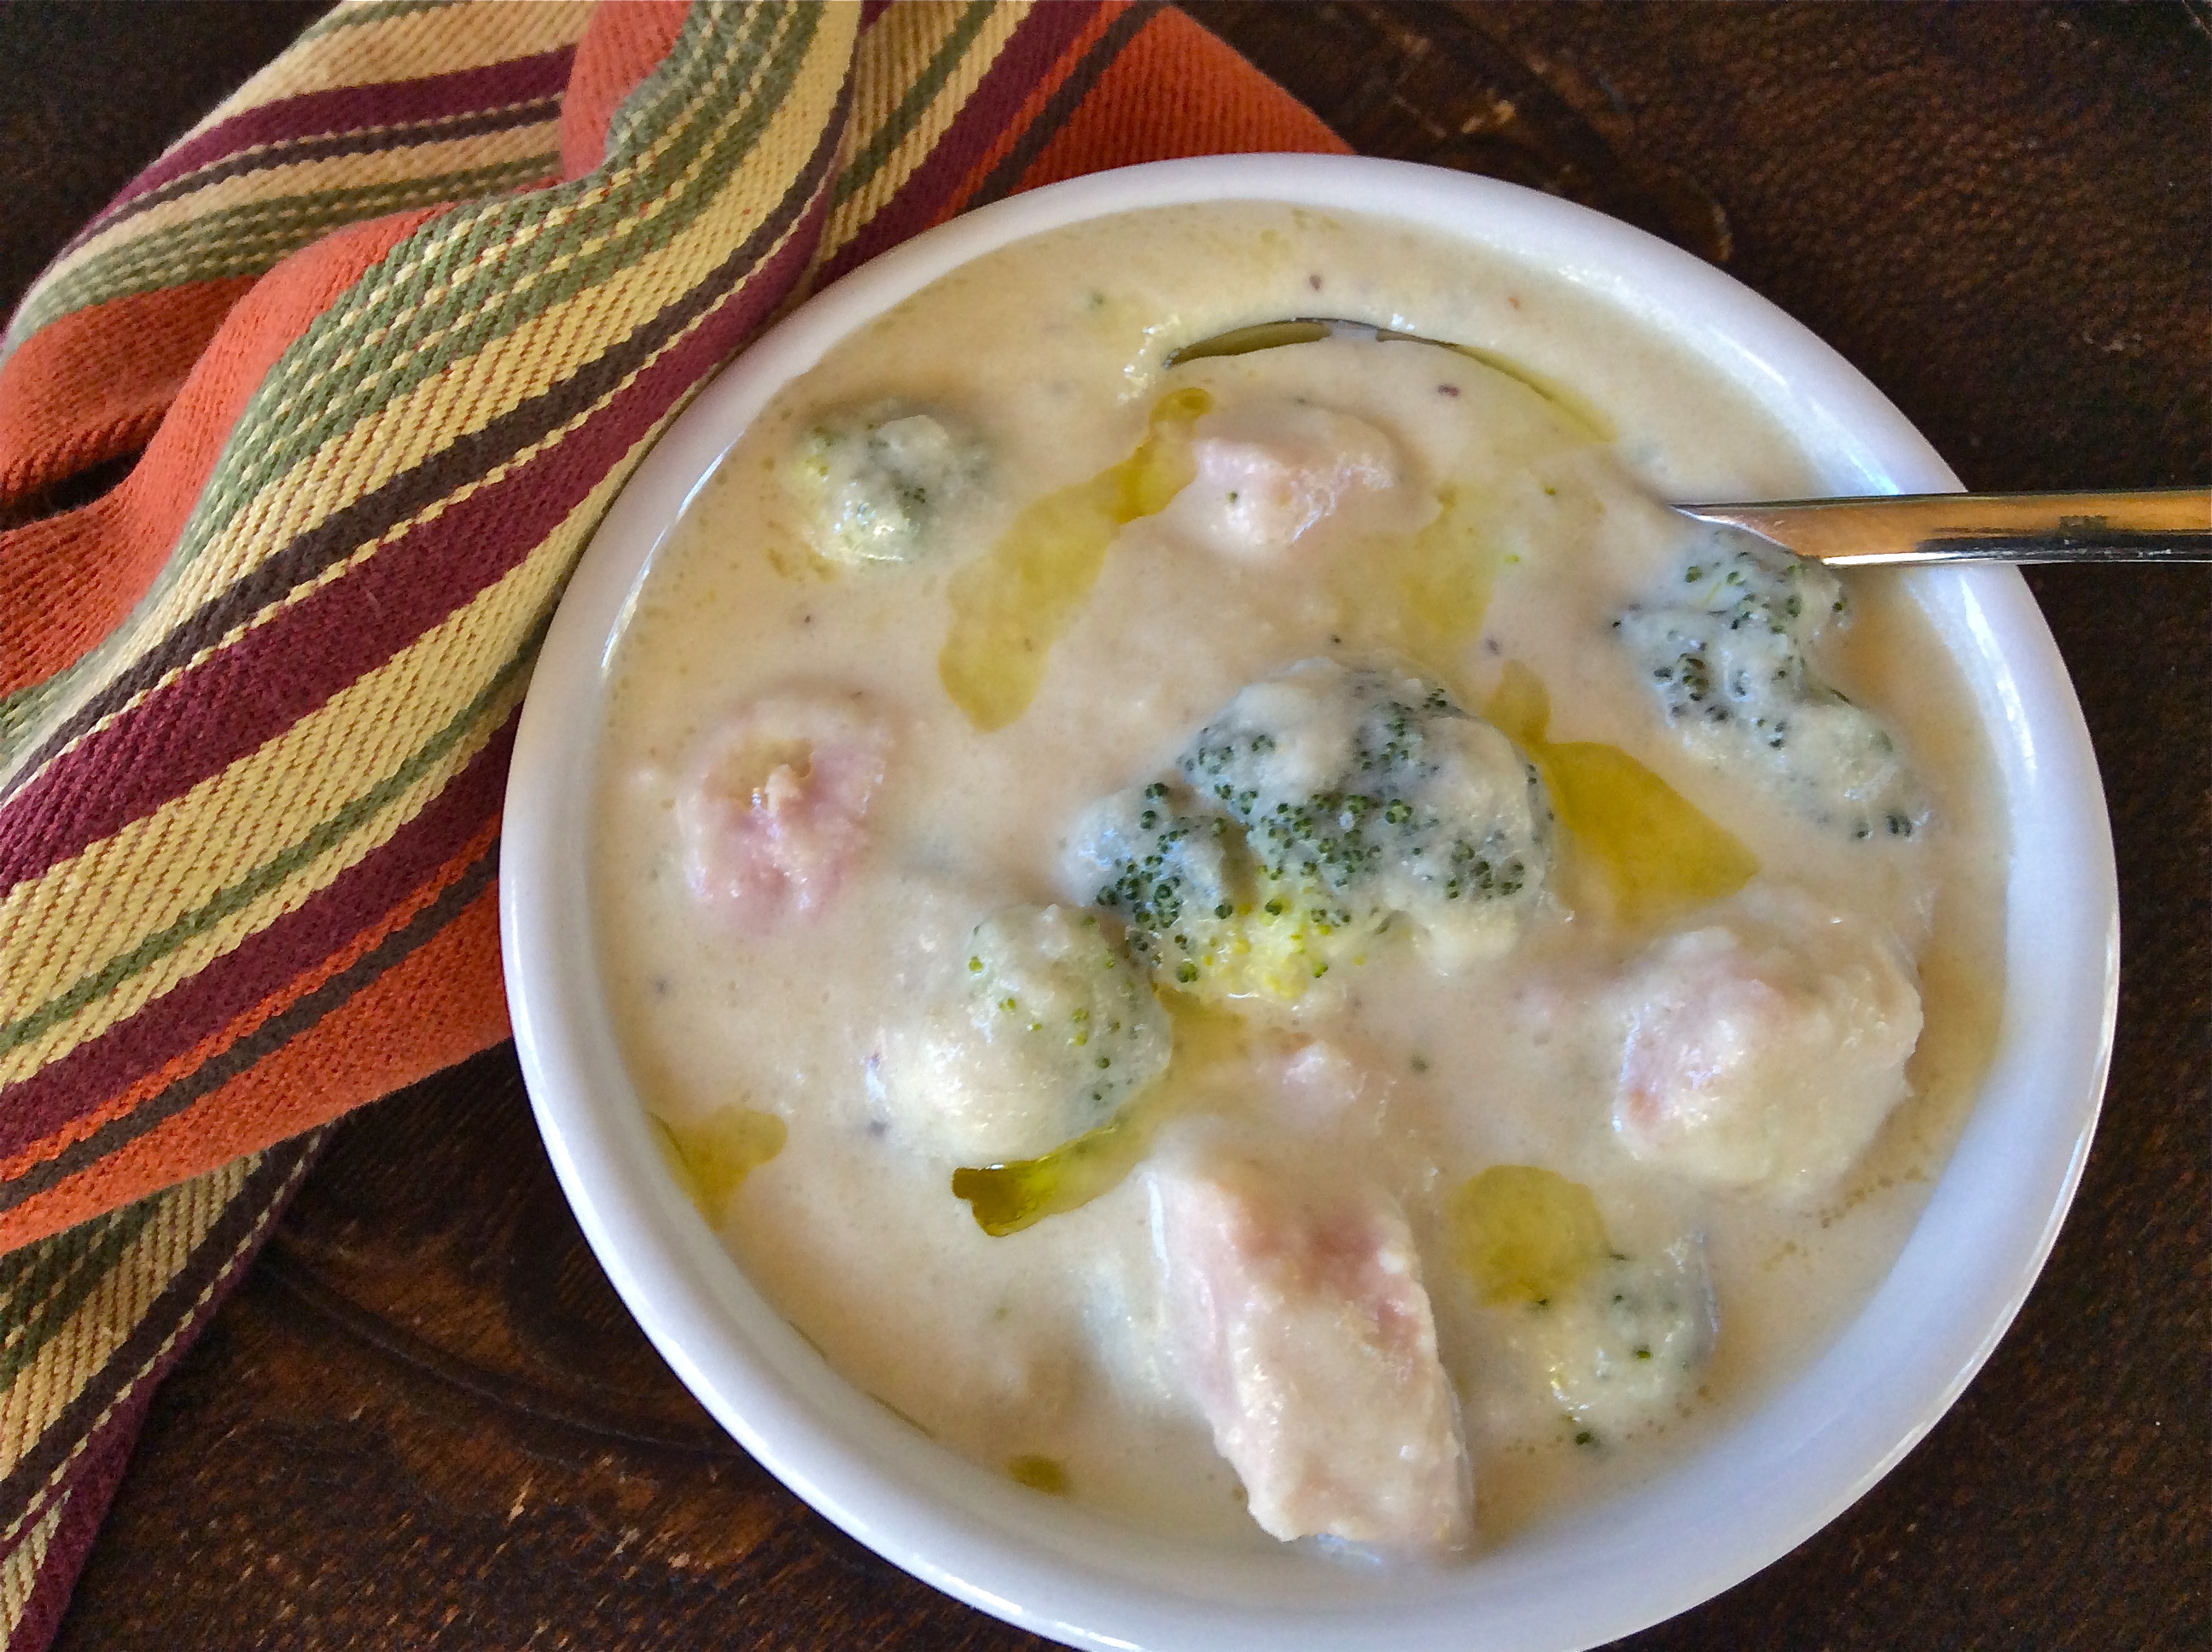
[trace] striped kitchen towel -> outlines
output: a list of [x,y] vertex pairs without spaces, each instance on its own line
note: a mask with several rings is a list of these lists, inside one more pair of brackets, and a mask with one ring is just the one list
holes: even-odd
[[153,1389],[241,1271],[311,1163],[325,1121],[505,1036],[494,912],[499,804],[516,707],[562,583],[612,495],[690,392],[792,297],[970,205],[1080,172],[1178,155],[1344,146],[1304,110],[1172,8],[1100,0],[713,4],[350,0],[180,139],[73,240],[23,300],[0,344],[0,509],[20,519],[45,489],[143,449],[126,477],[90,504],[0,532],[0,1647],[48,1642]]

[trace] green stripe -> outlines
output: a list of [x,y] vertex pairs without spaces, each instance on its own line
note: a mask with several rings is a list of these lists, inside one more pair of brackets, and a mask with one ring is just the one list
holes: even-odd
[[121,1258],[159,1212],[161,1202],[177,1190],[165,1188],[95,1221],[70,1230],[32,1248],[33,1269],[41,1275],[40,1297],[34,1303],[9,1305],[9,1318],[22,1328],[15,1341],[0,1354],[0,1390],[7,1389],[70,1321],[76,1312],[112,1275]]
[[455,0],[368,0],[364,3],[342,6],[307,27],[297,39],[295,45],[322,39],[347,28],[381,22],[420,13],[451,9]]
[[13,1051],[65,1021],[89,1004],[273,890],[340,844],[404,793],[476,729],[496,699],[532,661],[550,618],[550,605],[518,650],[456,716],[383,780],[206,902],[15,1022],[0,1024],[0,1054]]
[[879,172],[896,147],[911,133],[997,7],[994,0],[971,0],[946,39],[888,118],[834,186],[832,205],[840,205],[866,185]]
[[212,211],[140,236],[85,261],[40,291],[9,330],[10,345],[62,316],[114,300],[192,282],[265,271],[288,253],[339,226],[421,205],[509,188],[559,175],[557,150],[475,167],[384,180],[375,184],[272,197]]
[[67,1279],[86,1251],[118,1213],[112,1212],[0,1258],[0,1323],[24,1319],[57,1288],[57,1281]]

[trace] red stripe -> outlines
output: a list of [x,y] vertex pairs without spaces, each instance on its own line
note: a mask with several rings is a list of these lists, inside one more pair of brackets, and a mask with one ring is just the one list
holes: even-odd
[[566,88],[574,47],[566,46],[469,70],[326,90],[283,99],[247,110],[178,146],[139,174],[88,228],[98,228],[117,208],[181,176],[239,151],[260,145],[385,125],[431,119],[559,95]]
[[1037,6],[1024,18],[930,155],[860,233],[823,270],[817,284],[826,284],[860,264],[948,216],[957,206],[957,192],[975,165],[1006,134],[1005,128],[1042,80],[1091,28],[1112,0],[1057,0]]
[[0,1158],[13,1158],[98,1108],[137,1082],[190,1049],[215,1029],[228,1025],[343,947],[442,871],[500,810],[514,726],[512,717],[459,774],[385,844],[303,902],[179,986],[1,1094]]
[[[149,813],[261,745],[442,621],[522,561],[583,499],[657,420],[766,318],[818,242],[819,196],[775,255],[722,299],[702,323],[569,436],[521,468],[424,523],[152,694],[140,707],[58,757],[21,789],[0,817],[0,889],[10,889]],[[416,474],[435,477],[442,458],[434,454]],[[422,489],[425,507],[439,497],[435,485]]]

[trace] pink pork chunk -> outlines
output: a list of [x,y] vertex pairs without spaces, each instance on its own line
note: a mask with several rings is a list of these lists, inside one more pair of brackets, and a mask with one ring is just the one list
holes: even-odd
[[1255,1521],[1279,1540],[1321,1535],[1401,1554],[1443,1554],[1464,1547],[1472,1534],[1472,1485],[1453,1392],[1438,1356],[1434,1324],[1410,1230],[1392,1200],[1372,1185],[1303,1183],[1210,1142],[1164,1154],[1151,1173],[1158,1245],[1176,1363],[1210,1423],[1217,1447],[1241,1477]]
[[1920,998],[1907,961],[1887,937],[1796,896],[1737,905],[1720,923],[1660,941],[1632,965],[1621,989],[1629,1020],[1613,1105],[1617,1137],[1635,1157],[1708,1185],[1757,1191],[1784,1204],[1802,1204],[1827,1193],[1871,1144],[1886,1118],[1910,1090],[1906,1068],[1923,1026]]
[[765,928],[791,914],[811,914],[832,896],[866,842],[863,818],[884,773],[888,738],[882,726],[837,699],[792,695],[759,700],[704,735],[696,748],[674,805],[688,880],[695,896],[748,928]]
[[1191,451],[1196,474],[1170,505],[1162,519],[1212,550],[1236,559],[1262,560],[1286,549],[1319,523],[1362,496],[1396,488],[1400,466],[1394,443],[1380,429],[1361,420],[1304,404],[1265,402],[1234,407],[1201,420]]

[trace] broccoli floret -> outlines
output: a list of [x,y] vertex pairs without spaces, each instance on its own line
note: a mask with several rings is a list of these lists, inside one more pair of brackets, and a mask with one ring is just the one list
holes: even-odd
[[1384,932],[1402,920],[1446,969],[1504,950],[1539,898],[1549,864],[1550,813],[1534,769],[1498,730],[1463,712],[1442,688],[1419,677],[1312,659],[1245,689],[1191,740],[1172,774],[1108,799],[1091,812],[1078,841],[1083,862],[1105,877],[1094,898],[1127,924],[1131,949],[1161,981],[1206,998],[1263,998],[1293,1003],[1337,964],[1358,961]]
[[1744,539],[1732,548],[1711,548],[1678,569],[1656,602],[1631,609],[1616,623],[1616,632],[1635,655],[1668,721],[1687,748],[1708,762],[1750,773],[1802,815],[1855,837],[1910,837],[1925,819],[1925,807],[1890,734],[1881,723],[1816,677],[1808,657],[1824,629],[1847,612],[1846,598],[1832,572],[1754,540]]
[[1693,1391],[1714,1347],[1717,1321],[1715,1297],[1701,1240],[1692,1235],[1638,1258],[1616,1256],[1589,1275],[1576,1289],[1520,1318],[1506,1340],[1522,1343],[1534,1357],[1558,1405],[1578,1424],[1607,1442],[1665,1418]]
[[1168,1016],[1106,922],[1096,912],[1019,905],[994,914],[975,927],[913,1020],[888,1031],[871,1072],[876,1104],[903,1137],[963,1163],[985,1164],[1035,1157],[1103,1125],[1166,1069],[1173,1036]]
[[983,449],[948,413],[884,403],[828,416],[811,427],[800,439],[786,473],[792,491],[806,513],[808,531],[817,550],[833,562],[851,565],[908,562],[931,549],[944,518],[970,495],[983,471]]

